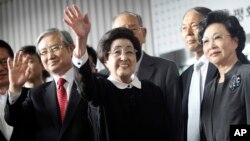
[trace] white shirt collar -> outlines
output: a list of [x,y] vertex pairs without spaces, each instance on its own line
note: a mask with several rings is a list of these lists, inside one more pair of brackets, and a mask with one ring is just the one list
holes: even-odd
[[133,86],[139,89],[141,89],[141,81],[137,78],[138,77],[133,74],[131,77],[132,81],[130,84],[129,82],[129,84],[118,81],[111,77],[111,75],[106,79],[110,80],[117,88],[121,89],[130,88],[132,88]]
[[73,67],[67,71],[64,75],[60,76],[56,75],[52,75],[56,83],[56,86],[58,81],[59,78],[63,78],[69,83],[73,83],[74,78],[71,76],[74,76],[74,71]]
[[205,55],[204,54],[199,58],[200,59],[195,61],[200,62],[204,62],[202,63],[207,64],[209,62]]

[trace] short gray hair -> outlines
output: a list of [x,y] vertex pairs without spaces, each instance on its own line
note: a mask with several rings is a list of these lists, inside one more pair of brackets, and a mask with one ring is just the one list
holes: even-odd
[[46,30],[39,35],[37,39],[37,46],[43,38],[48,35],[54,34],[58,34],[60,37],[61,41],[63,41],[65,43],[66,47],[67,47],[72,44],[74,45],[73,39],[72,38],[69,32],[64,30],[60,30],[56,28],[50,28]]

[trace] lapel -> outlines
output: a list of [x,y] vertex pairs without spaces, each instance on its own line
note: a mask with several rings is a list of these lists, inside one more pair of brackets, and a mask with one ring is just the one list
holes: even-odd
[[185,119],[187,119],[188,113],[187,114],[188,110],[188,104],[189,90],[191,82],[192,75],[193,71],[193,65],[191,65],[187,70],[186,74],[183,75],[183,77],[184,77],[182,81],[184,82],[181,82],[186,84],[182,84],[186,86],[182,86],[184,89],[183,94],[184,92],[183,96],[183,99],[182,104],[183,102],[182,106],[183,106],[182,108],[184,112]]
[[55,122],[53,122],[57,128],[58,129],[60,129],[61,124],[60,122],[59,109],[57,100],[56,87],[55,81],[52,81],[48,86],[46,90],[45,91],[45,97],[44,101],[48,102],[45,105],[48,112],[51,117],[51,119]]
[[144,52],[143,51],[144,55],[143,53],[143,59],[142,57],[141,63],[139,67],[139,69],[137,75],[139,79],[151,78],[155,71],[156,71],[157,67],[153,67],[154,63],[155,62],[151,60],[153,60],[151,56],[150,56]]
[[60,132],[59,139],[61,138],[66,129],[70,123],[73,117],[80,102],[82,98],[78,92],[77,87],[75,83],[76,82],[74,82],[72,87],[70,96],[66,112],[64,122],[62,123],[62,127]]

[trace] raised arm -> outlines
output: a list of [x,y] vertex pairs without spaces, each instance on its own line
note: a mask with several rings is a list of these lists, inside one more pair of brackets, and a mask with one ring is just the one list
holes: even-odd
[[84,55],[86,48],[87,42],[87,38],[90,31],[91,25],[89,20],[87,14],[82,14],[79,9],[76,5],[73,5],[73,7],[67,7],[64,12],[65,17],[64,21],[74,32],[76,36],[76,46],[73,52],[73,55],[78,58],[80,58]]

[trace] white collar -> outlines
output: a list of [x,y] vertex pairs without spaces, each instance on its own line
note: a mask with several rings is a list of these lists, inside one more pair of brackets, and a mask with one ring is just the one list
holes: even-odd
[[195,58],[195,63],[193,64],[199,63],[197,62],[202,62],[206,64],[209,62],[205,55],[204,54],[198,59],[200,60],[196,60]]
[[72,83],[73,83],[74,78],[71,76],[74,76],[74,71],[73,67],[69,69],[64,75],[60,76],[56,75],[52,75],[57,85],[57,83],[59,78],[63,78],[67,81],[65,82]]
[[137,78],[138,77],[133,74],[131,77],[132,81],[130,84],[129,82],[129,84],[118,81],[111,77],[111,75],[106,79],[110,80],[117,88],[121,89],[132,88],[133,86],[139,89],[141,89],[141,81]]

